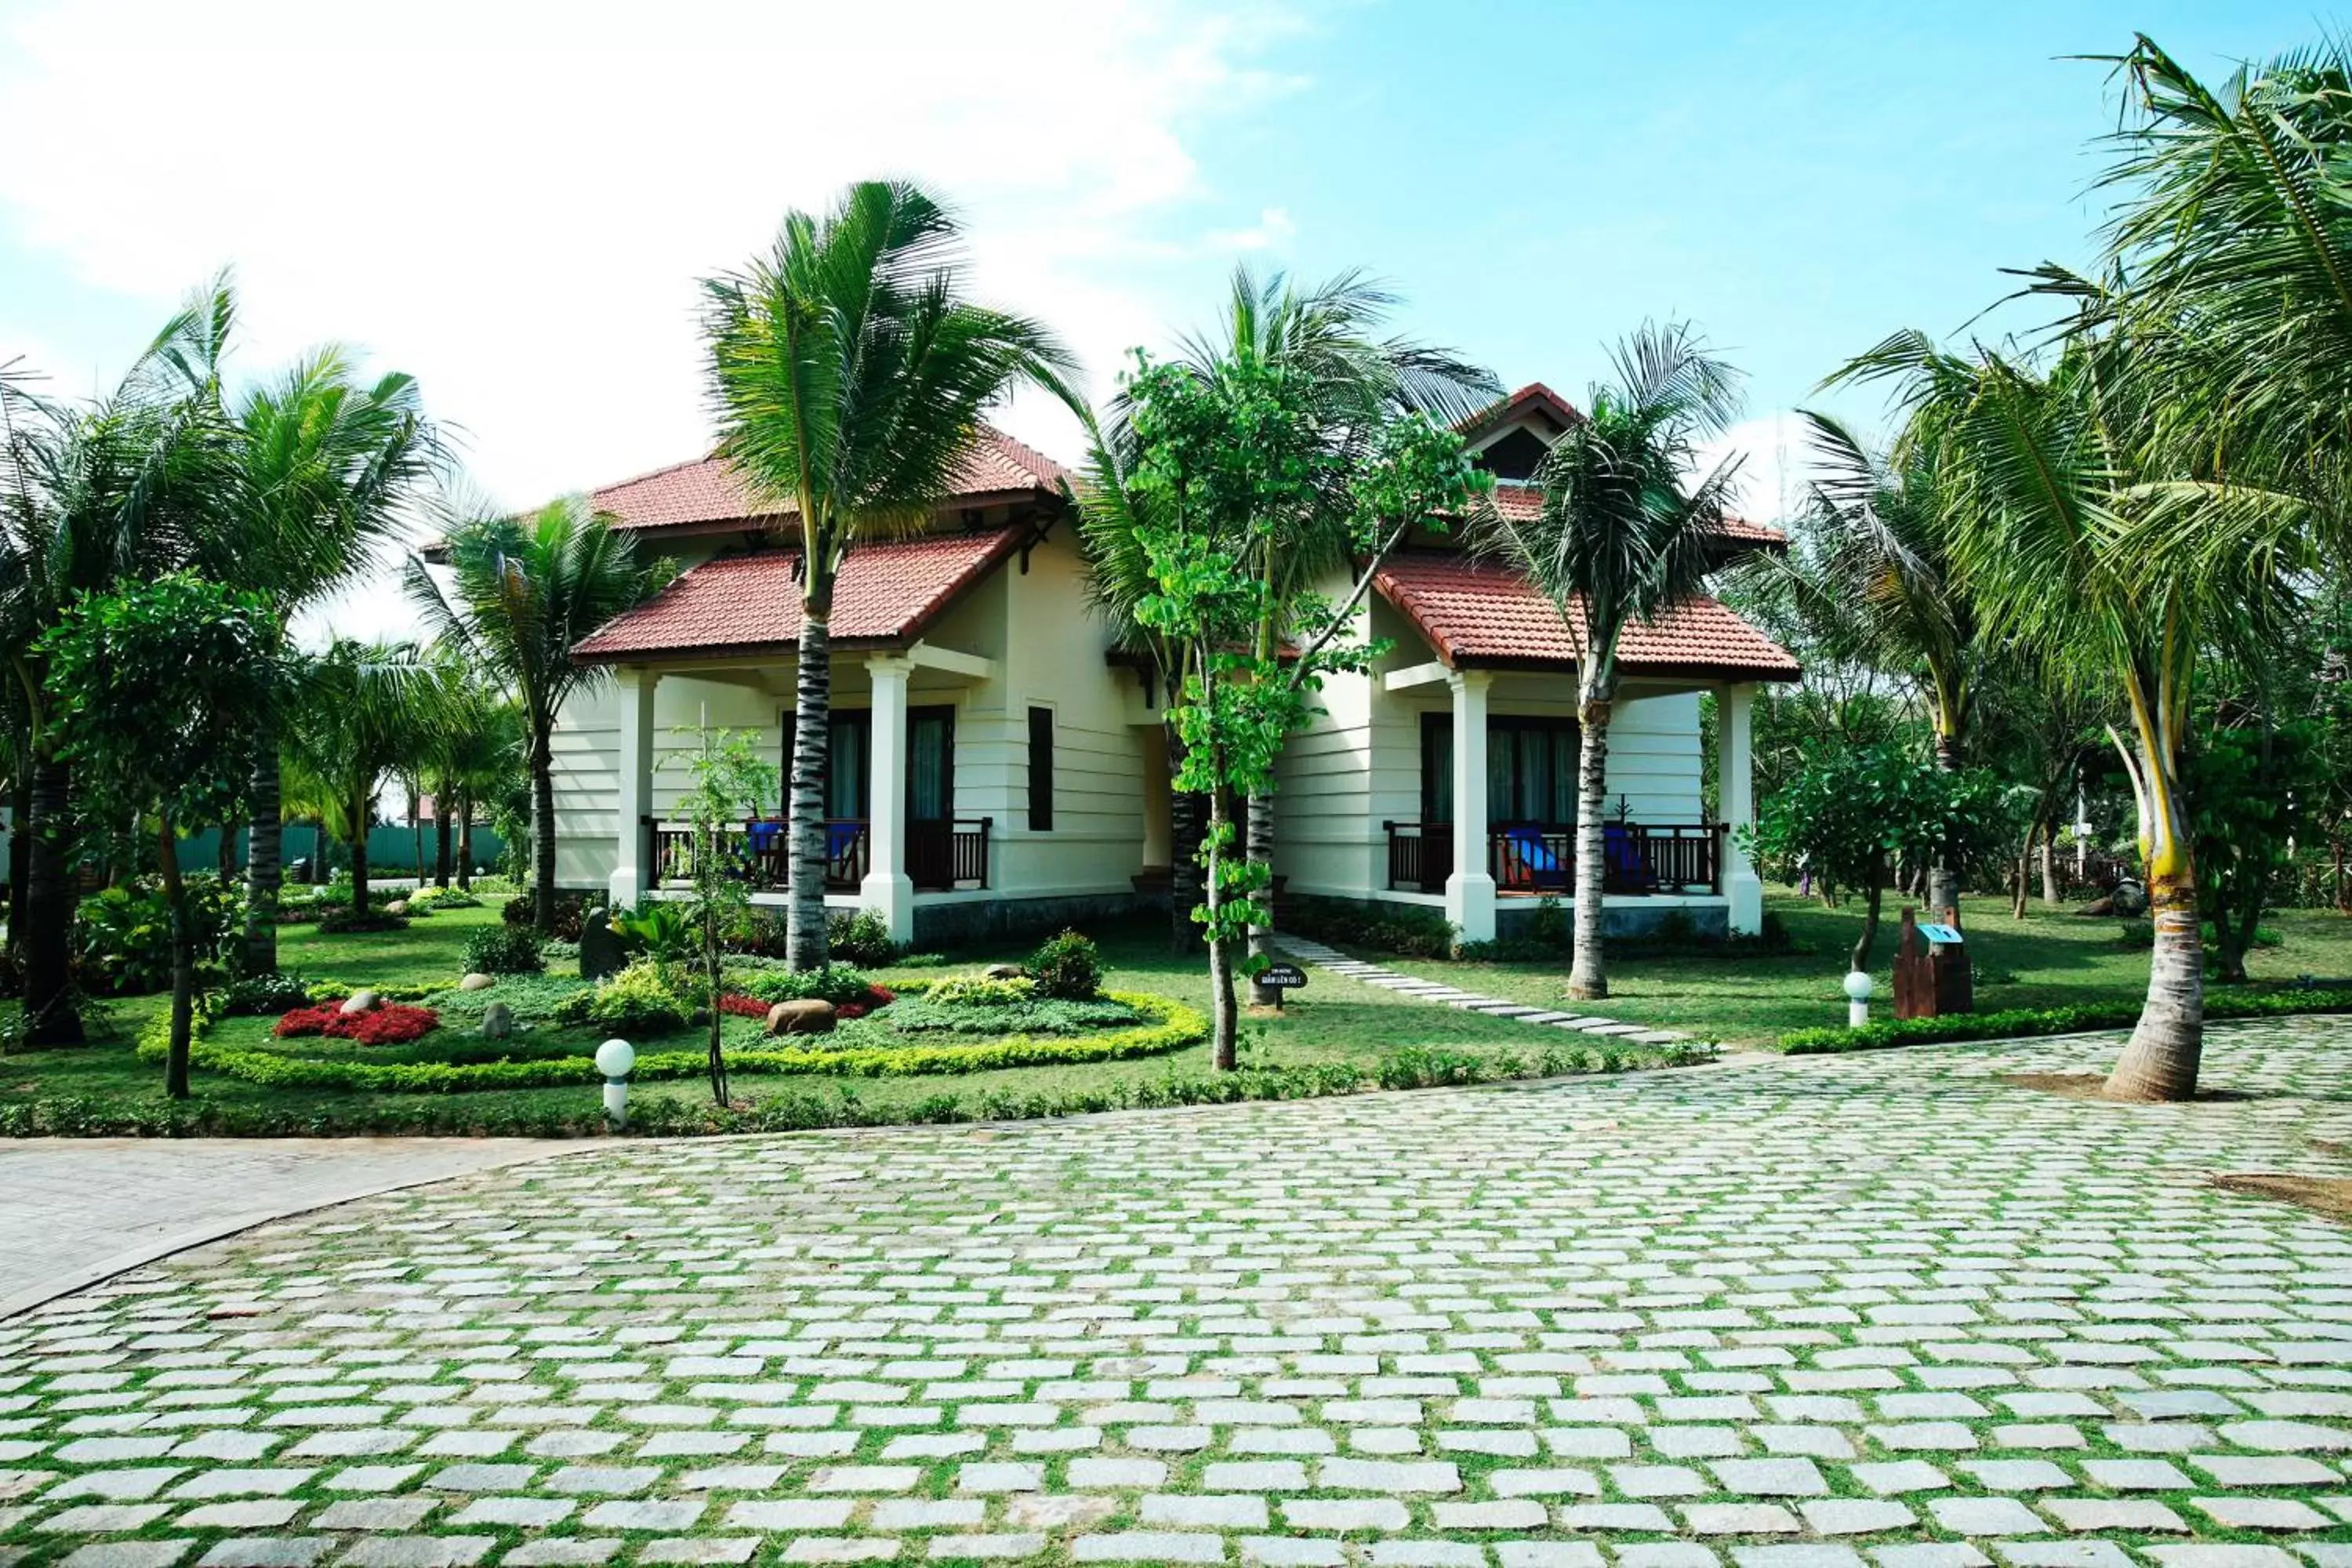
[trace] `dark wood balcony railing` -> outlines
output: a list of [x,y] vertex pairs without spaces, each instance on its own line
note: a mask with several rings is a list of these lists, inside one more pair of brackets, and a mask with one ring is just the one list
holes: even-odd
[[[914,820],[906,828],[907,873],[917,891],[941,891],[988,887],[988,843],[992,818]],[[719,837],[716,847],[731,872],[760,891],[782,891],[789,888],[788,823],[782,818],[756,818]],[[872,864],[870,823],[864,819],[829,819],[826,823],[826,891],[848,892],[857,890]],[[646,818],[643,826],[649,836],[653,886],[683,883],[693,878],[697,838],[689,825]]]
[[[1623,896],[1720,892],[1722,826],[1716,825],[1664,825],[1611,823],[1604,826],[1605,857],[1604,892]],[[1500,893],[1569,896],[1573,890],[1576,851],[1574,828],[1529,824],[1496,826],[1488,834],[1488,869]],[[1453,868],[1453,830],[1450,823],[1384,822],[1387,847],[1388,884],[1391,889],[1439,894]]]

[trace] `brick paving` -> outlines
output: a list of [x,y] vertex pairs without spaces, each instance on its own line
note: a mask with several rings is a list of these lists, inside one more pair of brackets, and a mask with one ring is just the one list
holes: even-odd
[[2114,1043],[2074,1039],[1024,1124],[605,1146],[266,1226],[0,1324],[0,1561],[128,1568],[983,1562],[1435,1565],[1502,1568],[2352,1568],[2352,1230],[2209,1184],[2223,1169],[2352,1172],[2352,1057],[2340,1019],[2217,1027],[2207,1080],[2242,1098],[2179,1107],[2116,1108],[2006,1086],[1993,1073],[2095,1069]]
[[1286,953],[1328,973],[1416,1000],[1537,1026],[1616,1037],[1636,1044],[1668,1044],[1687,1039],[1686,1034],[1622,1022],[1606,1016],[1539,1008],[1460,989],[1357,959],[1327,945],[1288,934],[1277,934],[1276,942]]

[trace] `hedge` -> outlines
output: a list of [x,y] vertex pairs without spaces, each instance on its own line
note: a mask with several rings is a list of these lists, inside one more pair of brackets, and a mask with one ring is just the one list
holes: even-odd
[[[1075,1065],[1160,1054],[1196,1043],[1207,1035],[1207,1020],[1198,1010],[1167,998],[1135,992],[1111,994],[1151,1021],[1135,1027],[1075,1039],[1017,1037],[974,1046],[918,1046],[829,1049],[801,1047],[729,1052],[726,1063],[733,1072],[889,1077],[957,1074],[1042,1065]],[[401,1094],[443,1094],[597,1083],[602,1078],[588,1056],[473,1063],[390,1063],[304,1058],[214,1044],[201,1037],[213,1015],[203,1012],[190,1054],[193,1067],[267,1087],[338,1089]],[[639,1056],[631,1079],[640,1081],[698,1077],[709,1069],[705,1051],[654,1051]],[[161,1060],[168,1046],[168,1023],[143,1030],[136,1048],[142,1059]]]
[[[2048,1036],[2128,1028],[2137,1023],[2143,1008],[2137,1003],[2126,1005],[2025,1009],[1930,1018],[1876,1022],[1859,1028],[1814,1027],[1784,1033],[1776,1041],[1777,1049],[1790,1055],[1837,1054],[1907,1045],[1959,1042]],[[2216,991],[2206,995],[2205,1017],[2215,1021],[2352,1012],[2352,990]]]
[[[1697,1042],[1629,1048],[1601,1040],[1590,1045],[1557,1043],[1531,1059],[1508,1052],[1479,1055],[1439,1048],[1408,1048],[1391,1053],[1375,1066],[1346,1062],[1242,1069],[1234,1073],[1132,1079],[1025,1093],[995,1088],[967,1099],[944,1091],[908,1103],[869,1105],[846,1089],[833,1096],[795,1089],[729,1109],[700,1101],[647,1099],[632,1105],[629,1131],[648,1136],[684,1136],[1048,1118],[1112,1111],[1319,1097],[1683,1065],[1712,1059],[1714,1047]],[[391,1133],[585,1137],[607,1132],[601,1106],[590,1096],[565,1106],[517,1105],[464,1098],[360,1099],[346,1105],[308,1110],[140,1099],[122,1100],[64,1096],[0,1105],[0,1136],[323,1136]]]

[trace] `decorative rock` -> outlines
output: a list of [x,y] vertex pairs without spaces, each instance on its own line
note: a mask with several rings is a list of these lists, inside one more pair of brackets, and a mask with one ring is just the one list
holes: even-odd
[[362,988],[352,994],[341,1005],[340,1013],[345,1016],[356,1015],[374,1009],[379,1004],[379,998],[376,993],[371,989]]
[[769,1011],[765,1032],[771,1036],[784,1036],[828,1033],[835,1029],[837,1015],[834,1005],[818,997],[778,1002]]
[[495,984],[493,977],[484,973],[475,972],[467,973],[460,981],[458,990],[469,992],[488,989]]
[[580,940],[580,973],[583,979],[598,980],[616,973],[626,965],[627,958],[620,936],[613,929],[611,923],[612,911],[600,908],[588,910],[583,920]]
[[391,915],[407,915],[410,911],[410,905],[407,900],[397,900],[384,905],[384,912]]
[[513,1031],[513,1018],[511,1009],[508,1004],[494,1000],[487,1005],[484,1012],[481,1032],[486,1038],[505,1038]]
[[1020,965],[1008,963],[999,963],[988,966],[983,972],[984,977],[990,980],[1008,980],[1024,978],[1024,973]]

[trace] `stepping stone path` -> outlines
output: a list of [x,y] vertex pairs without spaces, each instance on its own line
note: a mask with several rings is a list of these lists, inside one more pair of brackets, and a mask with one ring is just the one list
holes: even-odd
[[1351,958],[1328,945],[1277,932],[1275,939],[1286,952],[1318,969],[1416,999],[1523,1023],[1621,1039],[1636,1044],[1669,1044],[1687,1039],[1687,1035],[1601,1016],[1544,1009],[1472,993],[1396,972],[1381,965]]
[[1994,1075],[2104,1069],[2116,1035],[1772,1060],[1738,1072],[1671,1072],[1003,1123],[656,1142],[627,1140],[278,1221],[0,1322],[0,1566],[80,1568],[556,1568],[560,1565],[1028,1563],[1480,1568],[2347,1568],[2352,1544],[2352,1229],[2210,1183],[2223,1170],[2352,1173],[2352,1024],[2311,1018],[2216,1026],[2206,1037],[2204,1102],[2129,1108],[2015,1088]]

